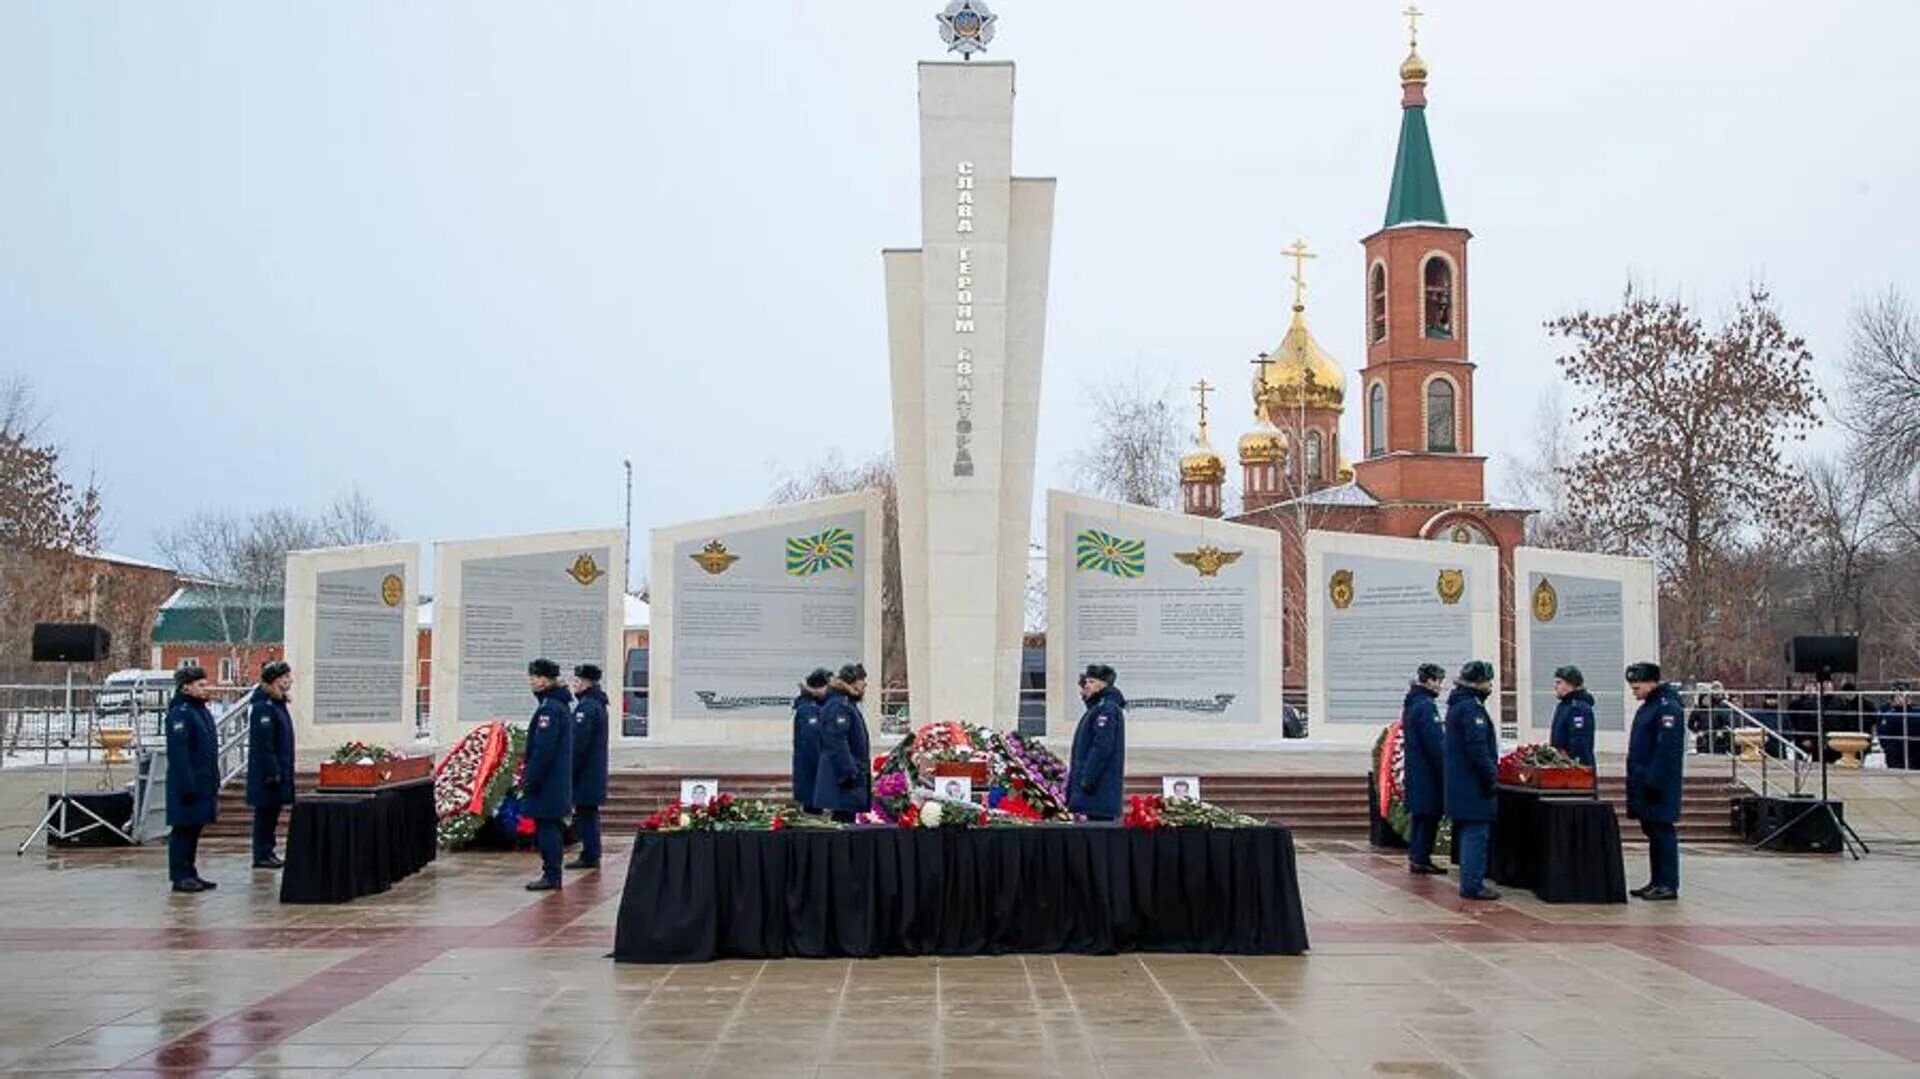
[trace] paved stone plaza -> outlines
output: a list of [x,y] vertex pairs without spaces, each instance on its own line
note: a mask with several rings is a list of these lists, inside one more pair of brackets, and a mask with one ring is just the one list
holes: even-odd
[[[1920,1074],[1920,856],[1889,848],[1864,861],[1689,850],[1680,904],[1600,908],[1550,907],[1525,897],[1465,910],[1449,881],[1407,878],[1395,858],[1336,841],[1303,848],[1300,871],[1314,949],[1299,959],[1159,956],[751,962],[673,968],[619,967],[607,960],[626,858],[622,841],[603,872],[572,875],[564,892],[537,899],[519,888],[534,870],[532,855],[451,854],[385,896],[340,907],[281,907],[274,873],[252,871],[232,846],[202,860],[219,891],[198,897],[168,895],[160,850],[30,855],[1,863],[0,1065],[26,1075],[437,1076],[1145,1076],[1234,1075],[1891,1077]],[[1641,876],[1642,851],[1628,849],[1630,876]]]

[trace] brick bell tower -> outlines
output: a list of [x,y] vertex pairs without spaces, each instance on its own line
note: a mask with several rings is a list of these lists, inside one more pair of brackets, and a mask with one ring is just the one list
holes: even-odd
[[1371,494],[1386,503],[1414,500],[1475,504],[1485,503],[1484,457],[1474,453],[1473,364],[1469,361],[1468,230],[1448,224],[1425,114],[1428,72],[1410,25],[1410,52],[1401,66],[1402,121],[1383,228],[1365,238],[1365,361],[1358,386],[1363,438],[1354,478]]

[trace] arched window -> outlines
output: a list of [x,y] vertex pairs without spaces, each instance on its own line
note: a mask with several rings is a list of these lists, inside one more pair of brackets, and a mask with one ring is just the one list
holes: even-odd
[[1307,432],[1304,464],[1306,480],[1310,482],[1318,481],[1324,478],[1323,466],[1324,454],[1323,435],[1318,429]]
[[1456,452],[1458,447],[1456,434],[1455,391],[1453,384],[1445,378],[1436,377],[1428,382],[1426,390],[1426,449],[1431,452]]
[[1374,383],[1368,393],[1368,456],[1375,457],[1383,455],[1386,451],[1386,426],[1387,422],[1386,393],[1383,383]]
[[1370,341],[1376,343],[1384,340],[1387,333],[1387,288],[1385,265],[1376,263],[1371,272],[1369,285]]
[[1451,339],[1454,335],[1452,304],[1453,296],[1453,278],[1451,265],[1443,257],[1437,255],[1428,257],[1423,269],[1423,301],[1425,337],[1436,339]]

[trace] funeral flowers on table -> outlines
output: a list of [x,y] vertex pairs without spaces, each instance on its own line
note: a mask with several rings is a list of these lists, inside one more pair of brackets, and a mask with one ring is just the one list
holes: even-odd
[[328,763],[337,764],[372,764],[385,762],[395,758],[395,754],[383,747],[371,745],[361,741],[350,741],[337,748],[328,759]]

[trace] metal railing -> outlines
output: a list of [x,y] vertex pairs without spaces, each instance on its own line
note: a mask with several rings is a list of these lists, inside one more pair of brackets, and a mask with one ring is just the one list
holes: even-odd
[[[91,762],[104,753],[99,736],[102,731],[133,730],[136,745],[147,746],[164,743],[163,719],[172,688],[158,695],[149,688],[138,689],[75,682],[70,702],[66,684],[0,685],[0,753],[14,760],[37,757],[42,764],[57,763],[62,752],[74,763]],[[250,687],[222,687],[216,690],[213,704],[217,712],[245,696]]]

